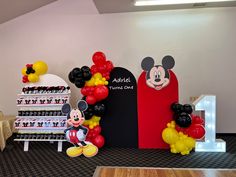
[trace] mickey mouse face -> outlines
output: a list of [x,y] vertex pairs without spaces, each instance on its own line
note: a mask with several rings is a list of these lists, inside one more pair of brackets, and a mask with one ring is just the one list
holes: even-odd
[[149,57],[144,58],[142,61],[141,65],[143,70],[144,70],[147,72],[146,77],[146,83],[148,86],[153,88],[157,90],[160,90],[168,85],[170,81],[169,71],[168,70],[173,68],[175,64],[173,57],[169,56],[165,56],[162,60],[162,65],[158,65],[154,66],[154,62],[153,58]]
[[70,104],[67,103],[63,105],[61,109],[62,113],[67,114],[68,119],[67,122],[68,124],[73,126],[74,127],[78,127],[83,124],[83,123],[85,119],[83,114],[83,110],[84,112],[88,107],[87,102],[83,101],[85,100],[80,100],[77,104],[78,109],[71,109],[71,108]]
[[79,125],[83,124],[84,120],[85,120],[83,116],[82,115],[81,111],[77,109],[73,109],[70,113],[70,119],[68,120],[68,124],[70,124],[74,126],[74,127],[78,127]]
[[147,84],[151,87],[157,89],[155,90],[159,90],[164,87],[169,83],[169,78],[167,78],[165,77],[166,73],[165,69],[161,66],[156,66],[152,68],[149,73],[149,79],[147,80]]

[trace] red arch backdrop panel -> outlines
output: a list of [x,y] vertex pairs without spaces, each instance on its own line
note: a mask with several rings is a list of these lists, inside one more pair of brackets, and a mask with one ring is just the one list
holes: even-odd
[[138,118],[139,148],[153,148],[168,149],[169,145],[165,143],[162,139],[162,132],[165,127],[166,129],[166,124],[172,120],[173,114],[169,106],[174,102],[178,102],[179,98],[178,91],[178,81],[174,73],[169,69],[170,77],[170,81],[169,85],[165,87],[160,90],[156,90],[146,85],[146,72],[142,72],[138,80]]

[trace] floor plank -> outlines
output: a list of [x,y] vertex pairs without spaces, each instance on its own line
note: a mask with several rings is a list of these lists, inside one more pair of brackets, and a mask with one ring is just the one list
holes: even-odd
[[130,167],[132,168],[126,167],[97,167],[97,168],[94,174],[94,177],[236,177],[236,170],[232,169],[228,169],[224,170],[220,169],[188,169],[168,168],[140,168]]

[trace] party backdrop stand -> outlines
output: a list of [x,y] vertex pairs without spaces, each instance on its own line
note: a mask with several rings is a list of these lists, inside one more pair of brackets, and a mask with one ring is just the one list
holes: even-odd
[[66,122],[67,118],[61,111],[62,104],[69,103],[70,93],[70,89],[65,81],[59,77],[55,75],[51,74],[47,74],[40,76],[40,81],[35,83],[30,83],[25,85],[22,90],[22,93],[17,95],[17,99],[18,115],[15,122],[15,127],[18,131],[15,141],[24,141],[24,151],[28,151],[30,141],[41,141],[58,142],[58,152],[62,152],[62,142],[65,141],[64,132],[66,128]]

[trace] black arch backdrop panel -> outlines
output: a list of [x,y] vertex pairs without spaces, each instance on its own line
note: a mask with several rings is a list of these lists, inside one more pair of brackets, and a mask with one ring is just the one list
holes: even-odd
[[131,147],[138,148],[138,130],[137,107],[137,85],[136,80],[132,73],[126,69],[119,67],[115,67],[112,71],[110,75],[109,88],[109,94],[108,98],[105,103],[106,103],[107,111],[105,115],[101,120],[102,134],[105,138],[105,147]]

